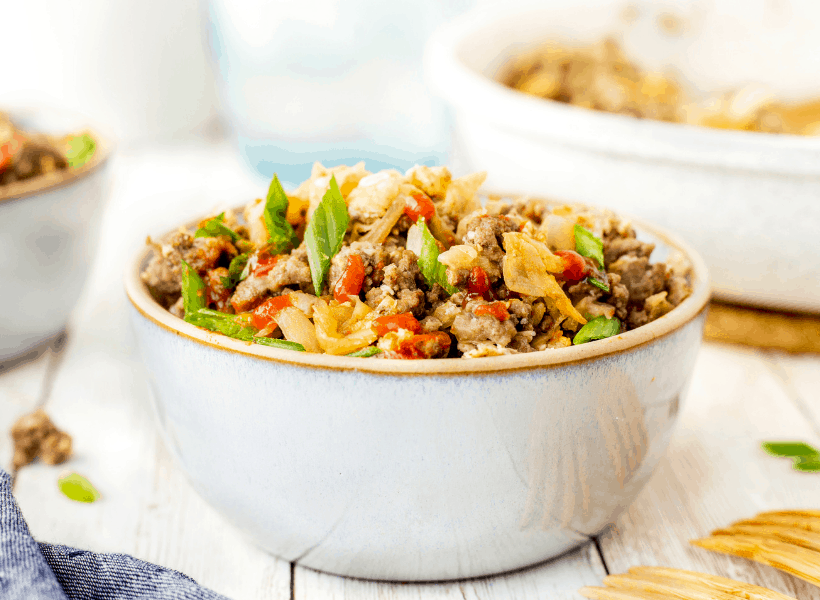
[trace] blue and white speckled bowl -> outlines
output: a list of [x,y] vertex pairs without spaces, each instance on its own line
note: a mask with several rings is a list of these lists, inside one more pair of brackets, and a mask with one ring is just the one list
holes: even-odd
[[689,382],[701,338],[710,285],[703,260],[681,241],[655,227],[639,226],[640,236],[658,243],[658,260],[673,247],[684,252],[693,265],[694,294],[666,316],[623,335],[560,350],[467,360],[393,361],[298,353],[248,344],[199,329],[170,314],[154,301],[139,277],[151,251],[142,249],[128,267],[125,281],[138,342],[149,373],[157,415],[166,442],[193,485],[205,499],[260,546],[288,560],[340,575],[393,580],[440,580],[479,576],[515,569],[554,557],[579,545],[613,521],[643,487],[663,453]]

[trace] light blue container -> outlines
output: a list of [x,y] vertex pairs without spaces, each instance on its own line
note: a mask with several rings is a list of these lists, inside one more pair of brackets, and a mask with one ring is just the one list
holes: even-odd
[[215,59],[222,113],[243,156],[256,171],[269,178],[275,170],[283,181],[295,184],[309,177],[312,164],[317,160],[328,166],[365,160],[370,171],[392,167],[404,170],[415,164],[440,164],[446,160],[449,132],[443,106],[433,97],[423,81],[421,64],[424,44],[433,29],[472,5],[472,0],[443,2],[432,0],[408,2],[384,2],[376,0],[308,0],[288,2],[209,0],[208,7],[210,45]]

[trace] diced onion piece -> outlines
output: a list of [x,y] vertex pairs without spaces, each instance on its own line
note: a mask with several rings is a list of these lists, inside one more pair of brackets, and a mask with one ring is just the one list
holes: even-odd
[[288,307],[281,310],[277,315],[277,322],[285,338],[289,341],[296,342],[304,346],[306,352],[320,353],[321,349],[318,342],[314,326],[300,309],[293,307]]
[[293,305],[304,313],[308,318],[312,318],[313,314],[313,307],[320,299],[313,295],[298,291],[289,293]]
[[364,222],[369,222],[380,218],[386,213],[401,189],[403,178],[402,174],[394,170],[385,170],[362,178],[347,198],[348,210],[352,219]]
[[248,229],[251,242],[258,247],[264,246],[267,242],[268,236],[263,217],[265,202],[261,199],[257,199],[245,207],[243,213]]
[[506,254],[503,263],[503,274],[505,283],[510,290],[531,296],[552,298],[561,313],[583,324],[587,322],[575,308],[551,273],[561,273],[563,269],[563,262],[560,257],[553,255],[545,244],[520,233],[508,232],[503,234]]
[[407,230],[407,236],[406,249],[415,253],[417,257],[421,255],[422,239],[421,229],[415,223]]
[[601,316],[605,316],[607,319],[611,319],[615,313],[615,307],[609,304],[597,302],[590,295],[580,300],[574,307],[582,314],[587,314],[594,318]]
[[363,326],[369,326],[369,323],[365,323],[364,320],[373,311],[367,304],[363,302],[356,296],[353,301],[355,305],[352,314],[347,321],[341,323],[339,330],[346,335],[361,328]]
[[383,243],[390,233],[402,215],[406,204],[405,197],[399,194],[393,201],[385,213],[361,239],[360,241],[369,242],[376,244]]
[[452,269],[471,268],[479,255],[475,247],[471,245],[455,245],[443,253],[439,254],[438,259],[441,263]]
[[466,215],[480,208],[480,202],[476,195],[478,190],[484,182],[487,176],[487,172],[478,172],[452,180],[447,188],[445,198],[438,206],[439,213],[450,216],[457,220],[461,219]]
[[576,219],[553,214],[549,214],[544,220],[539,230],[549,248],[555,250],[575,250],[574,226],[576,222]]
[[319,344],[326,353],[336,355],[342,355],[357,351],[373,343],[377,338],[376,333],[369,328],[364,328],[354,332],[347,336],[343,336],[338,332],[339,323],[332,315],[328,305],[323,301],[314,306],[314,319],[316,335]]

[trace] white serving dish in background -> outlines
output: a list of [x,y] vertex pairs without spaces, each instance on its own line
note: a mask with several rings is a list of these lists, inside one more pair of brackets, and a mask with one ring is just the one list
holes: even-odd
[[[725,300],[791,310],[820,312],[820,248],[816,241],[820,232],[820,138],[720,130],[646,120],[594,111],[524,95],[492,79],[507,58],[546,40],[591,43],[610,33],[620,32],[629,55],[640,62],[641,55],[656,66],[659,56],[678,66],[686,81],[704,87],[734,66],[749,73],[748,57],[724,52],[712,60],[726,62],[720,69],[709,67],[697,40],[712,48],[720,31],[720,17],[693,19],[688,37],[669,41],[642,28],[623,24],[621,4],[587,0],[560,7],[554,1],[537,8],[473,12],[438,31],[428,45],[425,68],[431,84],[451,106],[454,119],[454,162],[460,171],[488,170],[487,187],[603,206],[667,226],[685,237],[704,257],[709,267],[716,297]],[[820,34],[810,38],[795,36],[795,43],[777,47],[783,70],[792,77],[792,86],[772,75],[769,79],[793,95],[807,92],[789,58],[814,42],[817,50],[801,63],[804,69],[816,64],[820,55]],[[820,96],[816,70],[801,75],[813,81]],[[699,82],[696,70],[709,71]]]
[[90,131],[96,142],[96,149],[88,163],[59,176],[51,174],[0,188],[0,336],[0,361],[12,360],[59,333],[66,325],[70,314],[81,292],[93,259],[102,215],[110,153],[109,138],[103,135],[83,116],[61,109],[39,107],[4,110],[19,127],[26,130],[55,136]]
[[171,314],[154,300],[140,277],[153,251],[146,247],[126,266],[125,286],[132,305],[130,315],[152,388],[153,402],[164,441],[198,493],[257,544],[275,555],[311,568],[347,576],[391,580],[441,580],[480,576],[512,570],[552,558],[590,540],[633,501],[663,455],[689,384],[702,335],[709,286],[705,263],[687,245],[658,228],[638,225],[639,233],[657,244],[658,261],[676,248],[691,260],[693,294],[657,321],[614,337],[565,349],[476,359],[380,360],[293,352],[246,343],[200,329]]

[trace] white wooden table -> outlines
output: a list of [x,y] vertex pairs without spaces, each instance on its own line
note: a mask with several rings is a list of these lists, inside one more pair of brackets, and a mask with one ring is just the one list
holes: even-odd
[[[252,546],[195,494],[162,445],[148,407],[146,377],[131,336],[121,281],[125,262],[144,241],[146,234],[156,235],[217,206],[236,205],[264,192],[265,184],[249,175],[227,146],[182,146],[133,150],[118,156],[113,167],[113,183],[98,260],[69,330],[68,343],[61,349],[48,349],[37,358],[0,374],[0,430],[6,433],[17,416],[43,405],[57,425],[74,436],[75,457],[59,468],[36,463],[20,471],[14,491],[35,538],[105,552],[120,552],[182,571],[203,585],[234,599],[393,598],[579,598],[578,587],[598,584],[607,572],[618,573],[636,565],[661,565],[709,572],[763,585],[800,598],[820,598],[820,590],[777,570],[692,547],[687,542],[735,520],[769,509],[820,508],[820,475],[792,471],[788,460],[772,458],[760,450],[761,441],[795,439],[820,447],[820,355],[795,355],[712,344],[702,346],[692,385],[669,450],[636,502],[597,540],[567,556],[521,571],[496,577],[439,584],[395,584],[346,579],[324,574],[275,558]],[[57,477],[67,468],[83,473],[102,491],[102,500],[90,505],[72,502],[58,492]],[[0,436],[0,465],[10,468],[11,442],[5,433]]]

